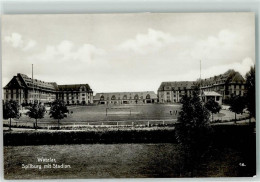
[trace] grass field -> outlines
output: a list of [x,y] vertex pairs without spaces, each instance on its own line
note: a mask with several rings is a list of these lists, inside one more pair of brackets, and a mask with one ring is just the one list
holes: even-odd
[[[108,107],[103,105],[91,106],[72,106],[68,107],[70,113],[67,117],[62,120],[62,122],[96,122],[100,121],[104,122],[113,121],[126,121],[149,120],[171,120],[177,118],[177,114],[173,113],[173,111],[179,112],[180,108],[180,105],[166,105],[152,104],[150,105],[132,105],[110,106]],[[48,113],[46,113],[44,118],[39,120],[39,123],[48,123],[55,120],[50,117]],[[21,118],[16,121],[21,122],[34,122],[34,119],[31,119],[27,116],[24,113]],[[172,114],[169,112],[172,111]]]
[[[165,143],[163,144],[119,144],[65,145],[50,145],[28,146],[12,146],[4,147],[4,170],[5,179],[42,179],[97,178],[132,178],[155,177],[180,177],[179,165],[181,162],[178,156],[178,152],[177,144]],[[252,176],[253,170],[248,170],[247,167],[239,167],[239,162],[244,161],[252,156],[244,154],[231,148],[221,148],[212,154],[214,157],[206,158],[204,157],[200,164],[201,168],[195,177],[225,177]],[[70,168],[56,169],[42,167],[48,163],[37,162],[38,157],[54,158],[58,164],[70,165]],[[22,169],[22,164],[26,165],[30,164],[37,165],[41,165],[42,169]]]
[[[113,125],[118,122],[125,125],[131,125],[133,121],[136,124],[134,125],[143,124],[148,121],[153,122],[157,124],[162,124],[162,120],[169,123],[175,123],[182,105],[179,104],[148,104],[144,105],[126,105],[114,106],[116,105],[108,106],[104,105],[88,106],[70,106],[68,107],[70,114],[68,114],[67,118],[62,119],[61,122],[62,125],[83,124],[89,123],[92,125],[98,125],[105,124]],[[227,110],[221,110],[221,112],[214,115],[214,119],[225,120],[229,120],[234,119],[234,113]],[[13,123],[17,125],[32,126],[35,120],[30,118],[23,113],[21,119],[15,119]],[[43,119],[38,120],[38,126],[45,126],[49,124],[56,124],[58,120],[51,118],[47,112]],[[244,117],[246,115],[237,115],[237,118]],[[8,120],[5,120],[4,123],[8,125]]]

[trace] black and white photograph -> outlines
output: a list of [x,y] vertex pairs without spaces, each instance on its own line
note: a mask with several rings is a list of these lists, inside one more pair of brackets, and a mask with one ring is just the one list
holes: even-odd
[[256,175],[256,108],[255,73],[256,56],[255,45],[255,12],[228,12],[216,13],[128,13],[86,14],[39,14],[1,15],[2,67],[2,93],[4,178],[8,180],[21,179],[82,179],[105,178],[173,178],[224,177],[252,177]]

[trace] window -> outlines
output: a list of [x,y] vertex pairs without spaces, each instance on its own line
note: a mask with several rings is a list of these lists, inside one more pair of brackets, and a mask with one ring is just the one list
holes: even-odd
[[216,101],[219,101],[220,100],[220,96],[217,96],[216,99]]
[[82,94],[82,96],[85,96],[85,94]]

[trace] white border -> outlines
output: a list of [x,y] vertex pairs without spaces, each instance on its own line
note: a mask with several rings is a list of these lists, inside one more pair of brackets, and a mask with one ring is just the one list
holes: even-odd
[[[256,70],[256,76],[257,78],[256,83],[257,103],[256,108],[258,112],[256,116],[258,122],[259,118],[259,85],[260,81],[259,72],[260,68],[259,61],[259,34],[260,22],[259,18],[260,12],[260,0],[160,0],[86,0],[20,0],[0,0],[0,15],[7,14],[73,14],[96,13],[126,13],[147,12],[158,13],[181,12],[255,12],[256,16]],[[135,181],[133,182],[140,181],[260,181],[259,173],[260,175],[259,146],[259,123],[256,121],[257,139],[257,176],[253,178],[178,178],[156,179],[148,179],[150,178],[142,179],[89,179],[86,181]],[[8,181],[3,178],[3,127],[0,123],[0,181]],[[2,117],[2,100],[1,98],[0,112]],[[62,181],[60,180],[36,180],[39,181]],[[87,180],[76,180],[65,180],[68,181],[85,181]],[[0,95],[2,95],[2,89],[0,89]],[[0,79],[0,82],[2,86],[2,79]],[[22,182],[28,180],[18,180]],[[10,181],[18,181],[16,180],[7,180]],[[2,69],[2,63],[1,65],[1,71]],[[0,25],[1,27],[1,20]]]

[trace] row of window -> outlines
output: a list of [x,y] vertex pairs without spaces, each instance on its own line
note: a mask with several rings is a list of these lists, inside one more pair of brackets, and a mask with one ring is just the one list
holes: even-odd
[[[77,96],[78,98],[79,94],[80,93],[67,93],[63,94],[59,94],[59,97],[66,96]],[[86,94],[82,94],[80,95],[82,96],[86,96],[86,95]],[[92,94],[87,94],[87,95],[90,95]]]
[[[69,100],[80,99],[77,97],[73,98],[75,97],[60,97],[60,99],[64,99]],[[90,99],[89,95],[87,98],[88,99]],[[85,98],[82,98],[82,100],[85,100]]]
[[177,90],[186,90],[188,88],[184,87],[175,87],[177,88],[173,87],[175,88],[169,87],[165,87],[165,90],[169,90],[173,89],[174,91]]
[[129,101],[100,101],[101,104],[109,103],[107,104],[111,103],[112,104],[123,104],[136,103],[134,104],[143,103],[152,103],[150,102],[154,103],[156,101],[152,100],[153,101],[149,100],[150,101],[142,100],[133,100]]
[[[134,100],[142,100],[143,98],[143,96],[139,97],[140,96],[136,95],[134,96]],[[151,99],[150,95],[148,93],[148,96],[147,94],[145,98],[147,99]],[[116,98],[114,94],[111,98],[111,100],[116,100]],[[100,100],[105,100],[105,97],[102,95],[100,98]],[[123,100],[127,100],[127,96],[125,94],[123,97]],[[110,97],[107,97],[107,100],[110,100]],[[118,100],[121,100],[120,96],[119,98],[118,96]],[[130,99],[132,99],[131,95],[129,98]]]

